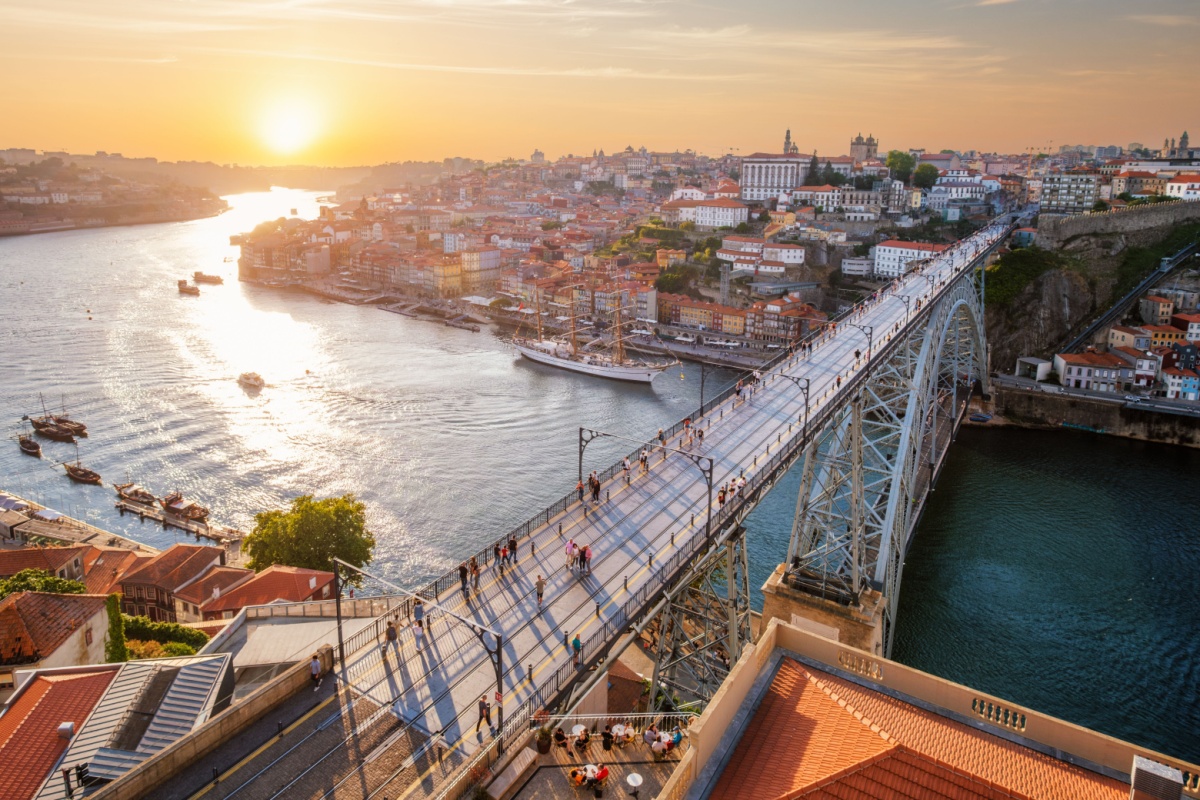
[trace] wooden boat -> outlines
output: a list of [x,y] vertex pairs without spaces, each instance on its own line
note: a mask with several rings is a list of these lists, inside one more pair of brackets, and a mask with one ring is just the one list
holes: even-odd
[[83,467],[77,462],[75,464],[65,463],[63,465],[69,478],[76,482],[97,485],[101,484],[101,478],[100,474],[94,471]]
[[81,437],[88,437],[88,431],[87,426],[83,423],[72,420],[65,415],[56,415],[48,417],[52,422],[60,427],[70,431],[73,435]]
[[985,423],[991,420],[992,416],[985,413],[974,413],[969,416],[969,422]]
[[190,285],[186,279],[177,281],[178,292],[181,294],[195,296],[199,296],[200,292],[198,287]]
[[22,434],[18,436],[19,447],[24,454],[40,458],[42,453],[40,444],[30,435],[26,434]]
[[75,442],[75,436],[71,431],[51,421],[49,417],[41,418],[30,418],[30,422],[33,427],[35,432],[39,435],[52,440],[71,443]]
[[202,522],[206,520],[209,510],[193,502],[186,500],[180,492],[172,492],[159,500],[161,507],[169,514],[190,520]]
[[206,274],[200,271],[196,271],[193,276],[193,280],[196,284],[200,284],[204,283],[209,284],[223,284],[223,277],[216,275],[212,275]]
[[150,506],[154,506],[158,501],[154,495],[142,487],[134,483],[127,483],[123,484],[115,484],[114,488],[119,496],[124,500],[131,502]]

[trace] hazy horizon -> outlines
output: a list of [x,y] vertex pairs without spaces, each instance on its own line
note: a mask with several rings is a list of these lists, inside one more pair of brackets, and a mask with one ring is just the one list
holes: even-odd
[[723,7],[686,0],[208,0],[166,5],[143,0],[117,0],[102,7],[76,0],[48,0],[37,5],[0,2],[0,19],[6,30],[5,139],[13,145],[86,154],[99,150],[167,160],[250,165],[359,166],[460,156],[495,161],[543,150],[547,157],[644,146],[653,150],[690,149],[712,155],[779,150],[786,127],[803,152],[841,155],[855,134],[874,134],[883,148],[970,149],[1007,153],[1072,144],[1159,146],[1188,127],[1198,93],[1181,55],[1194,51],[1200,8],[1183,0],[930,0],[902,9],[878,0],[833,6],[775,0],[752,6]]

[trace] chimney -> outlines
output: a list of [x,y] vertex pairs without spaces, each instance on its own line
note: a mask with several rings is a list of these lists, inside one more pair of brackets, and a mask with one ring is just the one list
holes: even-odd
[[221,590],[219,586],[214,586],[212,592],[212,599],[214,600],[219,599],[221,594]]
[[73,738],[74,732],[74,722],[70,721],[59,723],[57,730],[59,738],[69,740]]
[[1183,776],[1181,771],[1135,754],[1131,776],[1131,787],[1130,800],[1180,800],[1183,790]]
[[315,590],[317,585],[317,580],[315,576],[311,576],[309,580],[309,590]]

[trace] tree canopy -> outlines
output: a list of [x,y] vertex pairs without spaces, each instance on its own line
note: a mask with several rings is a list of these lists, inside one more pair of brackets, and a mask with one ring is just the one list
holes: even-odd
[[916,165],[916,158],[911,154],[898,150],[891,150],[888,154],[886,161],[886,165],[890,171],[892,177],[907,183]]
[[334,557],[361,568],[372,560],[376,537],[366,528],[365,505],[351,493],[338,497],[316,500],[310,494],[293,499],[289,510],[271,510],[256,514],[254,530],[244,539],[243,548],[250,558],[248,565],[257,571],[275,564],[280,564],[318,570],[332,571]]
[[84,584],[75,580],[60,578],[44,570],[38,569],[25,569],[6,579],[0,579],[0,599],[10,594],[23,591],[31,591],[64,594],[81,594],[87,592]]
[[936,166],[929,164],[918,165],[912,175],[912,185],[917,188],[928,189],[932,188],[935,184],[939,176],[939,171]]

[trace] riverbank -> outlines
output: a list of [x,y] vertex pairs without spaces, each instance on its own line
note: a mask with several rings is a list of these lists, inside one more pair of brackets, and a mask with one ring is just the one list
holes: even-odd
[[151,555],[157,554],[159,550],[151,546],[89,524],[56,511],[35,501],[6,490],[2,493],[27,505],[29,510],[27,515],[19,512],[0,512],[6,516],[0,520],[0,538],[5,544],[22,543],[48,543],[65,545],[82,544],[123,548]]
[[62,218],[38,222],[0,218],[0,238],[16,237],[67,231],[130,227],[139,225],[188,222],[216,217],[227,211],[227,207],[196,213],[151,213],[129,217],[110,222],[91,219],[77,220],[73,218]]
[[1105,400],[996,385],[989,401],[972,400],[972,411],[981,411],[993,416],[988,422],[972,422],[968,419],[963,424],[981,427],[1013,427],[1042,430],[1067,428],[1143,441],[1176,445],[1200,449],[1200,417],[1160,410],[1149,410]]

